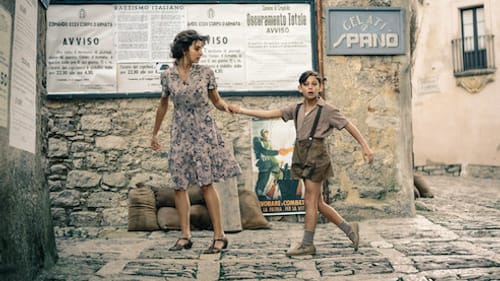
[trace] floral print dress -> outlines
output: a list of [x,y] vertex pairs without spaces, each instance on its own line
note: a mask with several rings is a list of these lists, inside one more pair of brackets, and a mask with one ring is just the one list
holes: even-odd
[[214,119],[211,113],[213,105],[208,96],[208,91],[217,87],[214,73],[209,67],[193,63],[186,81],[181,80],[176,64],[161,74],[162,97],[170,97],[174,106],[171,134],[171,140],[168,161],[169,170],[176,190],[185,190],[191,185],[201,186],[236,176],[242,172],[232,153],[229,151],[219,133]]

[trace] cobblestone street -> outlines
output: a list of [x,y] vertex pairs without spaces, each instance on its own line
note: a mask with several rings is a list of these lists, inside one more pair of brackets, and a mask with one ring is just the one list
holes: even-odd
[[227,250],[218,255],[202,255],[211,242],[211,231],[193,231],[194,246],[190,251],[172,252],[167,251],[179,235],[178,231],[129,232],[125,229],[101,229],[87,230],[87,238],[68,238],[56,230],[59,261],[50,271],[43,274],[39,279],[44,281],[67,280],[110,280],[123,281],[142,280],[146,281],[169,280],[361,280],[405,281],[410,280],[500,280],[500,180],[442,176],[426,176],[435,198],[420,198],[416,200],[417,216],[412,218],[377,220],[365,220],[360,223],[361,242],[359,252],[353,252],[349,241],[341,231],[332,224],[319,224],[315,237],[317,255],[297,258],[287,258],[285,252],[291,242],[301,241],[302,233],[302,223],[274,222],[270,230],[247,230],[237,233],[227,234],[230,242]]

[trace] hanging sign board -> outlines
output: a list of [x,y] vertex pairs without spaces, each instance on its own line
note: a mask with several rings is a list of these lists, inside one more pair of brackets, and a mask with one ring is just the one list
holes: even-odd
[[404,10],[392,7],[382,8],[331,8],[327,10],[327,55],[401,55],[405,54],[405,29]]

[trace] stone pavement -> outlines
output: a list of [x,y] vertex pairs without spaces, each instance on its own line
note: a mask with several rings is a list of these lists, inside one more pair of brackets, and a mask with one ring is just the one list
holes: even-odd
[[500,280],[500,180],[439,176],[426,177],[436,198],[416,199],[417,216],[413,218],[367,220],[360,223],[361,242],[359,252],[353,252],[349,240],[332,224],[319,224],[315,238],[317,255],[290,259],[284,254],[291,242],[301,241],[302,233],[302,223],[274,222],[271,230],[247,230],[227,235],[230,240],[229,248],[221,254],[203,256],[202,251],[208,247],[211,241],[211,231],[193,231],[194,246],[191,250],[171,253],[167,250],[175,241],[180,232],[128,232],[124,229],[99,229],[87,233],[88,238],[67,238],[56,230],[59,261],[54,267],[40,276],[39,281],[105,280],[128,281],[191,280],[362,280],[406,281],[455,280]]

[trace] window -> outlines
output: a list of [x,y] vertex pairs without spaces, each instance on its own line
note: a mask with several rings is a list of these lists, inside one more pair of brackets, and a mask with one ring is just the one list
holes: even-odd
[[486,24],[484,5],[471,7],[461,8],[458,10],[461,22],[461,32],[458,38],[452,39],[452,52],[454,73],[455,77],[472,76],[482,75],[494,73],[496,69],[495,65],[494,42],[494,34],[486,34],[487,28]]
[[464,70],[477,69],[482,69],[487,67],[487,57],[485,39],[485,31],[484,8],[482,7],[478,7],[463,9],[461,10],[462,30],[462,34],[463,64]]

